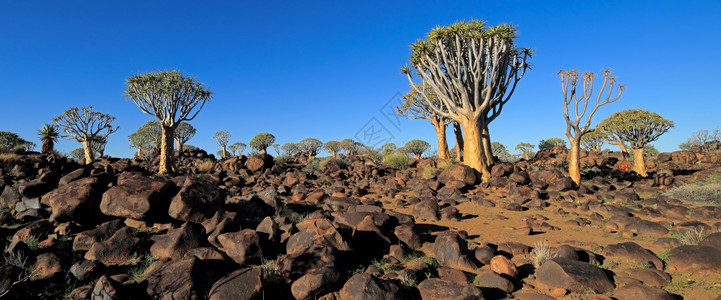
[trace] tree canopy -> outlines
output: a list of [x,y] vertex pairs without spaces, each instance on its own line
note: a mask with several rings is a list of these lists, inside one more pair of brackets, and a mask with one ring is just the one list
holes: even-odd
[[430,145],[428,142],[421,140],[416,139],[414,140],[408,141],[403,147],[404,151],[408,153],[412,153],[415,157],[417,159],[419,159],[423,153],[430,149]]
[[265,133],[260,133],[253,137],[250,142],[249,146],[257,151],[261,152],[263,155],[267,154],[267,148],[275,142],[275,136],[269,133],[263,132]]
[[641,109],[628,109],[613,114],[598,124],[597,127],[604,131],[617,135],[623,141],[628,142],[633,149],[643,149],[644,146],[656,140],[671,128],[674,127],[674,123],[653,112],[648,111]]
[[93,140],[98,141],[102,139],[106,140],[108,136],[119,129],[118,125],[113,127],[112,123],[116,118],[107,114],[93,111],[93,106],[81,107],[83,108],[72,107],[53,120],[60,128],[64,133],[63,138],[75,140],[83,145],[85,153],[85,162],[89,163],[93,161],[93,151],[90,144]]
[[545,140],[540,140],[538,145],[539,151],[544,151],[549,150],[556,146],[562,146],[566,147],[566,141],[560,138],[557,137],[553,137]]

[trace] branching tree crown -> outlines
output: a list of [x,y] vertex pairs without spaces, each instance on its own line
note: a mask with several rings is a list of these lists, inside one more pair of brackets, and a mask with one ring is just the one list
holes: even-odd
[[327,151],[332,155],[330,156],[336,157],[338,153],[341,149],[341,145],[339,141],[335,141],[334,140],[330,141],[327,141],[323,147]]
[[674,127],[674,123],[653,112],[648,111],[641,109],[630,109],[614,113],[606,119],[599,123],[597,127],[602,128],[602,130],[615,134],[620,137],[623,141],[628,142],[633,149],[643,149],[644,146],[656,140],[671,128]]
[[87,164],[93,161],[93,151],[90,144],[93,139],[105,138],[120,128],[111,124],[116,119],[113,116],[93,111],[93,106],[81,107],[83,108],[72,107],[53,120],[61,129],[64,133],[63,138],[68,139],[72,139],[82,144],[85,152],[85,160]]
[[257,151],[261,152],[263,155],[267,154],[267,148],[275,142],[275,136],[269,133],[260,133],[253,137],[250,142],[249,146]]
[[193,138],[196,133],[196,129],[190,124],[186,122],[181,122],[175,130],[174,138],[176,142],[178,147],[178,151],[183,151],[183,147],[189,140]]
[[415,157],[417,159],[421,158],[421,155],[429,149],[430,149],[430,145],[428,142],[421,140],[415,139],[417,140],[412,140],[407,142],[403,147],[404,151],[408,153],[412,153]]
[[320,150],[322,149],[323,145],[322,141],[319,140],[314,138],[307,138],[302,140],[297,144],[299,148],[300,152],[304,153],[305,154],[310,158],[311,157],[315,157]]
[[519,152],[523,157],[525,160],[529,160],[530,158],[534,153],[535,145],[525,142],[520,142],[515,148],[515,150]]
[[141,156],[148,158],[154,154],[158,154],[161,141],[161,127],[159,121],[149,121],[144,124],[135,132],[128,136],[128,139],[131,145],[131,148],[136,148]]

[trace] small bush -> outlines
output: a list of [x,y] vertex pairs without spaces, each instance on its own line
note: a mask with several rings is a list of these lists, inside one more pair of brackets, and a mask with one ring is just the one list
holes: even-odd
[[198,171],[198,172],[205,173],[209,172],[213,169],[214,165],[214,162],[211,160],[203,160],[199,161],[195,161],[197,162],[195,164]]
[[444,169],[449,167],[453,165],[453,161],[451,160],[439,160],[437,164],[438,169]]
[[681,234],[679,238],[679,242],[683,245],[697,245],[708,235],[701,226],[693,228],[695,229],[688,230]]
[[405,154],[401,153],[394,153],[396,154],[391,154],[384,157],[383,159],[383,163],[395,169],[404,169],[408,167],[410,162],[410,158]]
[[312,159],[302,170],[307,173],[311,173],[319,169],[320,167],[321,160],[317,159]]
[[551,258],[551,249],[549,245],[544,241],[539,241],[534,243],[534,247],[532,253],[532,259],[534,267],[537,269],[543,265],[547,260]]
[[693,202],[707,203],[711,203],[715,205],[721,205],[721,183],[712,183],[710,184],[701,185],[689,184],[674,188],[665,193],[668,196],[672,198]]
[[428,179],[432,178],[436,175],[437,171],[437,169],[432,167],[428,167],[424,169],[422,173],[423,178]]
[[348,162],[342,159],[338,159],[330,157],[329,157],[320,161],[319,166],[319,168],[323,168],[329,161],[334,160],[335,160],[338,165],[341,169],[345,169],[348,165]]

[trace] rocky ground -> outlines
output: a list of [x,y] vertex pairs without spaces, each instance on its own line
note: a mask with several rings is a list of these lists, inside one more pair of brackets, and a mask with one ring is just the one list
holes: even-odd
[[480,184],[476,172],[460,164],[438,163],[428,159],[413,162],[411,167],[399,171],[359,156],[323,160],[311,167],[297,159],[275,164],[271,157],[252,156],[216,161],[201,151],[183,152],[178,163],[179,175],[154,176],[152,164],[126,159],[104,158],[86,167],[59,157],[29,154],[3,158],[0,162],[0,245],[4,250],[0,263],[0,294],[9,299],[67,298],[74,299],[290,299],[555,299],[716,299],[721,292],[721,198],[714,202],[697,202],[693,194],[682,200],[667,192],[677,187],[721,183],[721,149],[710,153],[688,152],[661,153],[647,164],[653,176],[644,180],[627,171],[617,155],[583,154],[584,180],[579,188],[563,173],[565,150],[558,148],[538,154],[534,160],[495,164],[490,181]]

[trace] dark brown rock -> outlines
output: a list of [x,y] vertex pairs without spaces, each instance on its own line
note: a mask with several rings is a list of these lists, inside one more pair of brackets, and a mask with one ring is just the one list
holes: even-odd
[[207,219],[212,217],[218,210],[220,210],[225,199],[225,193],[213,184],[205,180],[192,177],[187,177],[180,190],[172,199],[168,212],[171,217],[179,220],[200,223]]
[[36,280],[49,278],[54,276],[62,272],[62,268],[61,263],[59,259],[55,254],[51,253],[45,253],[37,256],[34,264],[32,268],[33,272],[31,280]]
[[542,266],[537,269],[536,274],[537,283],[548,288],[561,288],[575,292],[582,292],[588,289],[603,293],[614,289],[614,285],[603,270],[591,264],[582,262],[559,258],[552,258],[544,263]]
[[663,263],[661,260],[648,250],[633,242],[623,242],[625,243],[611,244],[605,247],[604,250],[608,258],[616,258],[631,262],[635,264],[640,264],[651,263],[656,269],[663,270]]
[[454,231],[446,231],[438,234],[435,241],[435,257],[440,265],[472,273],[479,267],[467,254],[468,250],[466,241],[460,237],[458,233]]
[[106,222],[98,226],[97,228],[81,232],[76,235],[73,241],[73,251],[82,251],[89,250],[94,243],[103,241],[109,238],[117,231],[124,226],[122,221],[117,219],[112,221]]
[[352,276],[345,284],[339,293],[340,299],[349,300],[360,300],[391,299],[400,299],[404,298],[401,289],[396,285],[390,282],[378,279],[367,273],[360,273]]
[[614,291],[613,295],[615,299],[622,300],[633,300],[644,299],[667,300],[672,300],[677,299],[673,295],[662,289],[647,286],[638,284],[629,284],[619,288]]
[[83,260],[78,262],[77,262],[71,266],[70,271],[71,274],[76,277],[79,281],[83,281],[88,278],[98,273],[102,268],[101,264],[94,260]]
[[130,227],[124,227],[116,232],[108,239],[101,242],[97,242],[93,244],[83,258],[90,260],[97,260],[106,265],[124,265],[133,264],[139,260],[139,258],[135,256],[137,245],[140,239],[132,235]]
[[427,300],[460,299],[466,300],[483,299],[483,295],[480,289],[472,285],[465,282],[455,282],[447,281],[435,278],[431,278],[425,280],[418,285],[418,289],[421,295],[422,299]]
[[435,199],[427,199],[415,204],[412,208],[412,213],[416,218],[423,219],[431,221],[440,221],[440,213],[438,204]]
[[258,234],[253,230],[249,229],[245,229],[238,232],[225,233],[218,236],[218,240],[223,247],[223,249],[228,256],[236,262],[241,265],[254,262],[259,263],[262,257],[262,251],[260,247],[260,242]]
[[175,260],[164,263],[156,267],[152,266],[143,275],[141,279],[141,285],[147,284],[147,293],[152,297],[156,299],[160,298],[165,299],[203,299],[210,289],[212,284],[226,274],[225,265],[221,262],[210,260],[200,260],[194,257],[188,257],[179,260]]
[[717,272],[721,271],[721,251],[716,248],[705,246],[683,245],[671,250],[669,254],[671,258],[668,262],[669,266],[679,271],[699,272],[703,273],[708,272]]
[[232,272],[224,277],[215,282],[210,290],[209,295],[209,300],[222,300],[261,299],[263,294],[262,269],[251,267],[245,267]]
[[134,176],[130,176],[117,185],[112,187],[103,194],[100,204],[100,209],[104,215],[122,217],[138,220],[150,220],[165,215],[164,209],[168,206],[168,193],[173,185],[169,181],[159,180],[154,180],[138,174]]
[[416,233],[413,227],[408,225],[400,225],[395,227],[394,234],[399,241],[404,244],[410,249],[416,249],[421,247],[421,243],[420,234]]
[[460,164],[455,164],[451,166],[444,169],[438,176],[438,181],[446,185],[451,181],[457,181],[462,182],[466,186],[470,186],[475,184],[477,180],[476,171],[467,166]]
[[483,288],[492,288],[501,290],[507,293],[511,293],[514,289],[514,284],[509,280],[495,272],[487,270],[484,270],[477,274],[474,280],[473,285]]
[[201,246],[206,239],[205,234],[205,230],[201,225],[193,223],[186,222],[179,228],[169,230],[166,234],[153,236],[152,238],[154,242],[150,249],[151,254],[157,258],[166,258],[177,259],[183,257],[188,250]]
[[61,222],[73,220],[77,222],[88,221],[92,221],[93,216],[97,214],[101,191],[101,187],[97,177],[90,177],[74,181],[59,187],[43,196],[41,202],[46,205],[50,206],[52,213],[50,217],[50,221]]
[[293,282],[291,286],[291,293],[295,299],[314,299],[326,292],[340,281],[341,275],[335,268],[326,267],[312,270]]
[[289,237],[286,246],[286,253],[290,254],[297,253],[302,253],[311,248],[317,245],[324,246],[330,246],[342,251],[350,251],[351,249],[340,233],[336,230],[336,225],[328,220],[323,218],[324,219],[307,219],[301,222],[296,225],[299,231]]

